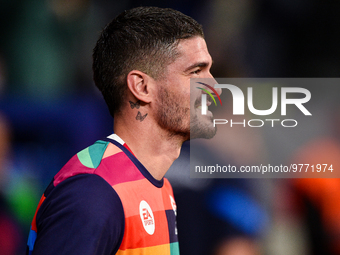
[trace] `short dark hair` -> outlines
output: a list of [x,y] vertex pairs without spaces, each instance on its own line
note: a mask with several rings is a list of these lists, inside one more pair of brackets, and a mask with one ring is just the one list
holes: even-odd
[[138,70],[144,72],[152,77],[156,79],[161,78],[161,72],[165,70],[166,66],[175,60],[178,55],[177,48],[179,40],[199,36],[204,37],[202,27],[198,22],[178,11],[169,8],[147,7],[138,7],[123,12],[105,27],[100,36],[93,51],[93,77],[96,85],[102,93],[112,116],[120,110],[124,100],[127,88],[126,80],[128,73],[132,70]]

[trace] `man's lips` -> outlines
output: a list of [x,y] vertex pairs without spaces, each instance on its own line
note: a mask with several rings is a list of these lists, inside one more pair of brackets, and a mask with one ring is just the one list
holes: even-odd
[[[195,104],[195,108],[197,108],[201,109],[202,103],[202,101],[201,100],[197,100]],[[211,99],[209,97],[206,101],[206,105],[209,107],[212,103]]]

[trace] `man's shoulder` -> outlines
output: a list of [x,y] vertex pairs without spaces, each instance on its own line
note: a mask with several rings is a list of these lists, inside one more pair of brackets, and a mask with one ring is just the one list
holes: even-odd
[[[93,254],[99,250],[105,250],[107,255],[117,251],[123,237],[125,222],[123,207],[120,198],[108,183],[99,176],[94,174],[80,174],[68,178],[55,187],[52,182],[44,194],[45,198],[43,203],[38,207],[36,217],[36,226],[38,237],[34,250],[37,254],[47,254],[45,249],[51,251],[49,247],[56,247],[63,250],[65,254],[75,254],[75,251],[80,254]],[[71,235],[73,242],[66,241]]]
[[53,183],[55,187],[67,179],[80,174],[93,174],[101,177],[112,186],[121,183],[144,178],[136,164],[136,159],[132,156],[128,156],[125,151],[120,148],[114,143],[108,140],[98,140],[92,145],[82,150],[73,156],[54,177]]
[[100,164],[104,156],[105,152],[107,148],[110,143],[102,140],[98,140],[93,144],[82,150],[73,156],[61,169],[54,177],[53,183],[55,187],[65,180],[73,176],[81,174],[94,174],[96,170]]

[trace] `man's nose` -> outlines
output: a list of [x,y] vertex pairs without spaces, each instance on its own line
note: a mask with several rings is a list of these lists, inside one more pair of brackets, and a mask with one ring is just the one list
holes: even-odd
[[214,88],[218,95],[221,95],[222,91],[222,89],[220,88],[215,88],[215,87],[218,83],[213,76],[213,75],[210,74],[211,81],[209,81],[210,85]]
[[219,95],[221,95],[222,91],[222,88],[216,88],[215,85],[217,85],[218,84],[216,80],[214,79],[215,82],[213,86],[215,87],[214,88],[218,94]]

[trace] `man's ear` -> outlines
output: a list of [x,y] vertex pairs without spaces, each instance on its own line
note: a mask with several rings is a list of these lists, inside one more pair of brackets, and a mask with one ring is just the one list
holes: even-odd
[[150,89],[152,86],[153,79],[148,75],[143,72],[136,70],[131,70],[127,76],[127,85],[131,93],[139,100],[145,103],[150,103],[152,98],[150,94],[152,90],[152,88],[150,92]]

